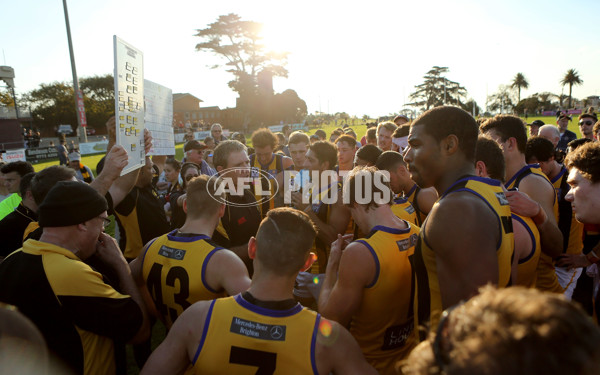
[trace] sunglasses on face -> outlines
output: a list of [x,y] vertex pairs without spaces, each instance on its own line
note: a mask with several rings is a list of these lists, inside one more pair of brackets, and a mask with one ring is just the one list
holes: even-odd
[[187,175],[185,178],[186,182],[188,182],[193,178],[198,177],[198,175]]
[[594,123],[595,122],[589,120],[587,121],[580,121],[579,124],[580,126],[585,125],[593,125]]

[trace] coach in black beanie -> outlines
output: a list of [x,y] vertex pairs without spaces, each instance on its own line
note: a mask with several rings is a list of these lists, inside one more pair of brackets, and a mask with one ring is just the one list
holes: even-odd
[[96,217],[109,208],[104,197],[86,183],[71,181],[61,181],[56,184],[48,193],[41,205],[40,204],[38,215],[40,227],[62,227],[80,224]]

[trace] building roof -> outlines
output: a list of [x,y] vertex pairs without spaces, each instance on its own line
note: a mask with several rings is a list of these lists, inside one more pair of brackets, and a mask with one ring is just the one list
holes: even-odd
[[176,101],[180,99],[188,96],[193,98],[200,102],[202,102],[204,101],[200,99],[189,93],[177,93],[173,94],[173,101]]

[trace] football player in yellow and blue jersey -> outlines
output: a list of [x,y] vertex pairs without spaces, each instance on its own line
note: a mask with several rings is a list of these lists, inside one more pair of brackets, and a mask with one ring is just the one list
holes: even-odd
[[[442,106],[427,111],[412,123],[408,140],[409,146],[404,157],[413,180],[421,187],[434,186],[440,196],[422,226],[418,243],[411,261],[415,276],[415,331],[423,325],[435,328],[443,310],[475,295],[480,287],[489,283],[502,287],[510,286],[511,276],[511,264],[514,242],[510,209],[500,182],[475,176],[475,151],[479,128],[474,118],[464,110],[454,107]],[[419,329],[420,333],[428,331]]]
[[[393,214],[391,207],[393,194],[388,183],[378,186],[374,180],[384,181],[384,174],[374,167],[357,167],[348,174],[344,187],[344,196],[349,198],[349,206],[352,216],[360,231],[369,235],[347,245],[341,235],[332,247],[326,275],[319,299],[319,311],[326,317],[336,321],[349,328],[351,333],[357,341],[367,360],[381,374],[396,374],[395,364],[406,357],[417,342],[414,336],[412,301],[413,296],[412,271],[409,259],[413,255],[419,232],[419,228]],[[359,204],[354,197],[358,190],[366,193],[368,204]],[[381,201],[376,201],[377,195],[381,195]]]
[[215,193],[216,188],[209,180],[209,176],[203,175],[189,181],[184,206],[187,215],[185,223],[182,227],[150,241],[139,256],[130,265],[134,277],[152,311],[169,329],[183,311],[196,302],[236,294],[246,289],[250,283],[246,267],[241,259],[234,253],[215,244],[210,237],[217,226],[224,212],[224,203],[218,200],[219,195]]
[[317,232],[313,223],[304,212],[285,207],[270,210],[260,226],[257,235],[250,240],[248,252],[254,263],[254,273],[251,286],[248,290],[233,297],[198,302],[185,311],[173,326],[164,342],[156,349],[142,370],[142,374],[172,374],[183,373],[191,363],[195,374],[261,374],[292,375],[341,373],[346,374],[373,374],[377,373],[365,360],[356,342],[345,328],[336,322],[325,319],[313,311],[307,309],[294,300],[292,291],[298,271],[308,269],[315,258],[309,253]]

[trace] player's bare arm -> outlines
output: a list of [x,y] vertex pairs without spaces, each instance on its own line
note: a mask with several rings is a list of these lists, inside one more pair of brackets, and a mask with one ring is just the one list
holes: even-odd
[[216,252],[210,259],[206,268],[206,281],[213,290],[219,291],[224,289],[228,295],[235,295],[248,289],[251,281],[249,277],[247,268],[242,260],[233,252],[229,250],[224,249]]
[[[527,178],[520,182],[519,192],[525,193],[532,200],[538,203],[540,208],[544,210],[545,217],[540,220],[534,219],[540,233],[542,251],[553,258],[561,254],[563,249],[563,236],[556,222],[553,209],[555,192],[553,187],[544,180],[535,176],[531,176],[531,178]],[[523,200],[525,197],[510,191],[507,195],[512,209],[516,200]],[[525,215],[533,218],[540,213],[538,208],[536,215]],[[521,214],[518,209],[514,212]],[[522,206],[528,203],[522,202]]]
[[378,372],[367,363],[356,341],[346,329],[336,322],[322,318],[320,324],[317,338],[316,355],[317,369],[320,374],[329,374],[370,375],[374,375]]
[[364,288],[372,282],[376,274],[376,266],[373,257],[367,248],[361,243],[354,242],[345,247],[344,243],[349,236],[338,235],[338,239],[332,245],[327,267],[325,280],[318,300],[319,312],[325,317],[336,321],[344,326],[348,326],[352,317],[359,307],[362,300]]
[[458,192],[449,195],[433,208],[425,228],[425,238],[435,253],[442,303],[444,309],[464,300],[468,299],[477,293],[478,288],[489,283],[496,284],[498,279],[498,263],[496,249],[501,233],[501,225],[498,218],[482,200],[471,193],[463,192]]
[[165,339],[152,354],[142,369],[141,374],[183,374],[186,370],[194,358],[204,329],[204,325],[210,305],[212,301],[201,301],[194,304],[184,311],[180,317],[175,322]]

